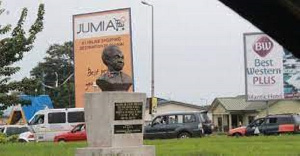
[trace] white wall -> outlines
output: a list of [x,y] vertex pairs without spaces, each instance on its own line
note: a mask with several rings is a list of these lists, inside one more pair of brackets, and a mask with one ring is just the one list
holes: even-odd
[[[193,108],[179,105],[173,104],[169,104],[161,106],[160,105],[157,109],[157,113],[154,116],[165,113],[177,111],[200,111],[200,109]],[[149,113],[149,109],[146,109],[145,112],[145,121],[148,122],[146,121],[151,121],[152,119],[151,115]]]

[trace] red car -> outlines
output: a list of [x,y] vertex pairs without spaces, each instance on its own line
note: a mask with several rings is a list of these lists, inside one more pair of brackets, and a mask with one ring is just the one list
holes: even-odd
[[85,124],[80,124],[76,125],[70,132],[60,134],[55,136],[54,141],[55,142],[61,142],[78,141],[83,141],[87,140],[86,132],[85,128]]

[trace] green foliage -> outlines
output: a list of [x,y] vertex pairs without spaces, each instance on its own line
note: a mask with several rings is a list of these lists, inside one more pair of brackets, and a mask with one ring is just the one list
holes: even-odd
[[7,137],[6,140],[9,144],[10,143],[18,142],[18,139],[19,135],[14,135]]
[[47,51],[47,55],[44,59],[44,62],[40,62],[36,67],[31,70],[31,76],[35,77],[36,82],[38,82],[38,94],[48,94],[52,100],[55,108],[75,107],[74,85],[74,81],[73,74],[74,70],[73,53],[73,43],[70,41],[62,44],[57,44],[51,45]]
[[20,135],[14,135],[6,137],[8,136],[4,135],[6,134],[0,133],[0,144],[9,143],[13,143],[18,142],[18,136]]
[[[19,19],[16,26],[11,30],[12,26],[8,24],[6,25],[0,25],[0,35],[4,35],[9,37],[5,37],[0,40],[0,97],[0,101],[1,105],[0,110],[2,110],[9,106],[20,102],[17,94],[12,95],[7,93],[14,91],[22,91],[26,89],[23,88],[22,82],[10,82],[10,76],[14,74],[20,70],[20,67],[13,66],[13,62],[14,63],[22,59],[25,52],[29,52],[33,47],[33,44],[36,38],[37,33],[41,32],[43,28],[43,19],[45,11],[44,10],[44,4],[40,4],[35,22],[31,26],[27,33],[23,28],[23,26],[27,16],[28,10],[27,8],[23,8]],[[0,9],[0,16],[4,11],[4,9]],[[10,35],[6,34],[11,31]],[[0,5],[1,7],[1,0]],[[23,80],[26,81],[28,80]]]
[[6,135],[0,132],[0,145],[2,143],[6,143]]

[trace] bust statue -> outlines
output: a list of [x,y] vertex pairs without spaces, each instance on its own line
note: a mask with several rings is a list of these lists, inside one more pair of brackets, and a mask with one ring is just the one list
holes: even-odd
[[122,72],[122,70],[124,66],[124,56],[122,52],[119,48],[120,47],[113,45],[111,45],[104,48],[102,55],[102,59],[103,63],[107,66],[108,70],[104,73],[96,80],[96,84],[100,87],[102,91],[128,91],[128,90],[132,84],[132,78],[128,75]]

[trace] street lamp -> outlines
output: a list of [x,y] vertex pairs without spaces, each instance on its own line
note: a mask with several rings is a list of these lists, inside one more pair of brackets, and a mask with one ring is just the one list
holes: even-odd
[[149,2],[141,1],[142,4],[146,5],[151,7],[152,13],[152,47],[151,62],[151,96],[153,99],[154,95],[154,6],[148,3]]

